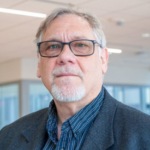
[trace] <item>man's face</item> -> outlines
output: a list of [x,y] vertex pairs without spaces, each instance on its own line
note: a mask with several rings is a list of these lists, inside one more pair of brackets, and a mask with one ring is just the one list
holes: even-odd
[[[102,55],[103,56],[99,57],[98,50],[98,45],[95,45],[95,51],[93,55],[89,56],[79,57],[81,56],[75,56],[71,51],[68,45],[64,45],[63,50],[59,56],[50,58],[42,57],[40,58],[40,62],[38,63],[38,67],[37,76],[42,79],[43,83],[50,92],[54,98],[54,99],[62,101],[76,101],[82,99],[93,99],[97,96],[101,89],[102,83],[102,73],[105,73],[107,69],[107,50],[105,49],[102,50]],[[75,40],[81,39],[85,39],[96,40],[91,27],[88,22],[84,19],[76,15],[68,14],[69,15],[64,15],[53,20],[47,29],[43,34],[42,41],[47,41],[54,40],[64,42],[69,42]],[[63,100],[60,98],[64,96]]]

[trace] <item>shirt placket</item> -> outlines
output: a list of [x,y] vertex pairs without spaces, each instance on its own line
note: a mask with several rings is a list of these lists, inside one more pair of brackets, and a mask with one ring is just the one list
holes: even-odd
[[63,126],[62,124],[60,139],[58,141],[57,145],[56,150],[65,150],[67,145],[65,144],[69,144],[67,143],[71,141],[71,137],[70,139],[67,139],[71,136],[68,137],[69,133],[70,135],[71,130],[69,126],[69,123],[68,122],[64,122]]

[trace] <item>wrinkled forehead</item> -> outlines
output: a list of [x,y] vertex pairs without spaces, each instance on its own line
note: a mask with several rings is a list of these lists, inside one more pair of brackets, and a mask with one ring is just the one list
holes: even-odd
[[[92,39],[93,37],[93,30],[88,21],[85,19],[79,16],[72,14],[65,14],[67,15],[62,15],[54,19],[53,20],[49,25],[45,31],[43,35],[43,40],[51,40],[52,36],[54,39],[55,37],[66,36],[70,37],[72,39],[79,39],[90,38],[90,35]],[[47,37],[46,39],[44,38]]]
[[88,20],[82,16],[80,16],[76,14],[67,13],[65,14],[60,14],[53,19],[51,21],[49,24],[49,25],[56,20],[64,18],[63,19],[63,20],[66,19],[66,21],[69,20],[67,21],[71,20],[75,20],[77,22],[81,22],[85,23],[85,25],[89,24],[87,25],[91,26]]
[[59,24],[58,25],[57,27],[61,26],[60,27],[65,24],[66,25],[68,25],[68,27],[75,27],[79,25],[83,27],[85,26],[86,27],[92,28],[92,27],[88,21],[84,18],[75,14],[64,14],[60,15],[54,18],[47,26],[47,28],[51,27],[54,23],[55,25]]

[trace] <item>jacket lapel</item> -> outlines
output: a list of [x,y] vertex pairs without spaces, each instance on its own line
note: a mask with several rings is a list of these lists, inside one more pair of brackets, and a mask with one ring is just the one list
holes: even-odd
[[46,112],[35,121],[34,125],[30,126],[30,127],[23,131],[22,130],[22,135],[25,141],[26,142],[22,143],[21,147],[23,147],[19,150],[27,150],[31,149],[30,150],[34,149],[37,150],[41,150],[43,147],[45,143],[47,136],[46,127],[47,119],[48,115],[47,117],[47,111],[44,111]]
[[[105,93],[103,103],[99,113],[98,114],[95,120],[92,124],[87,134],[84,142],[82,146],[81,150],[105,150],[114,144],[113,125],[114,116],[116,111],[117,106],[117,102],[108,94],[106,90],[105,89]],[[43,148],[47,138],[46,126],[47,120],[47,108],[42,115],[35,120],[33,119],[35,121],[34,125],[31,126],[26,129],[27,130],[22,131],[22,135],[21,137],[23,142],[21,143],[21,147],[17,147],[17,150],[27,150],[31,149],[40,150]]]
[[82,146],[81,150],[104,150],[108,148],[114,144],[113,126],[113,122],[116,109],[117,105],[116,100],[115,100],[110,96],[106,90],[105,89],[105,93],[103,103],[99,113],[95,120],[91,126],[88,132],[84,142]]

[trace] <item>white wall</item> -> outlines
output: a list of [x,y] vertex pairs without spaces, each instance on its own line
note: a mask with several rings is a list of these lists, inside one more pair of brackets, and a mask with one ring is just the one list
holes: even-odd
[[13,81],[20,80],[21,78],[21,60],[19,59],[15,59],[17,60],[14,60],[6,62],[0,64],[0,84],[3,83],[11,82]]
[[[150,69],[149,71],[146,67],[144,68],[136,66],[117,66],[109,64],[108,66],[108,70],[104,77],[104,83],[111,84],[121,84],[140,85],[150,85]],[[23,59],[18,59],[7,62],[0,64],[0,84],[3,83],[12,82],[18,80],[25,79],[30,80],[40,80],[36,77],[37,63],[37,58],[21,58]]]
[[38,80],[38,79],[36,75],[37,69],[37,65],[38,59],[36,58],[22,58],[21,61],[21,67],[22,65],[21,72],[21,78],[24,79],[29,79]]
[[119,84],[138,85],[150,85],[150,69],[149,71],[147,67],[144,67],[132,66],[116,66],[109,64],[108,66],[108,70],[104,77],[104,83]]

